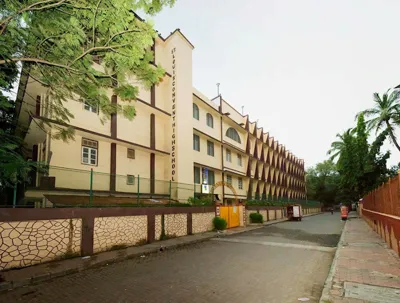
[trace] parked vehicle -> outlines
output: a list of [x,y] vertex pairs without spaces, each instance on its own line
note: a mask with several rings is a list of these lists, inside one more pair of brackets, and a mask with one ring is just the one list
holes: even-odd
[[302,210],[301,205],[291,205],[287,207],[287,209],[288,219],[291,220],[301,221],[302,219]]

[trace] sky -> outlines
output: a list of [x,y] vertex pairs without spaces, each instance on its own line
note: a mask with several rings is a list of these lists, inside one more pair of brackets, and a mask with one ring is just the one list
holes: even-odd
[[[400,49],[399,28],[400,1],[395,0],[200,0],[177,0],[175,7],[165,9],[153,19],[157,30],[165,37],[178,27],[195,47],[193,54],[193,86],[210,98],[217,96],[216,83],[220,83],[220,90],[222,97],[240,111],[244,105],[244,114],[249,114],[251,122],[258,120],[258,126],[262,127],[299,158],[304,159],[307,168],[328,158],[326,153],[336,135],[355,125],[355,115],[360,111],[373,106],[372,96],[374,92],[382,93],[400,83]],[[398,163],[400,153],[388,141],[383,150],[391,150],[392,154],[389,165]]]

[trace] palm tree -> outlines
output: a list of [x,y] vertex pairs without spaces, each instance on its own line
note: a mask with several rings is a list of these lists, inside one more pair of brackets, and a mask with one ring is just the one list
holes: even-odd
[[357,116],[363,113],[366,118],[371,117],[366,122],[368,126],[369,130],[375,129],[377,134],[381,129],[386,130],[390,136],[391,140],[398,150],[400,151],[400,147],[396,139],[394,132],[394,127],[400,124],[400,105],[399,101],[400,94],[400,90],[394,90],[389,94],[390,89],[386,93],[382,94],[382,98],[377,92],[373,94],[374,103],[374,107],[360,112]]
[[345,141],[346,136],[348,136],[353,135],[355,130],[350,128],[351,129],[346,130],[343,134],[337,134],[336,137],[340,139],[331,143],[331,149],[326,153],[329,155],[331,155],[330,160],[334,161],[333,160],[337,157],[340,156],[340,155],[343,150],[345,146],[344,139]]

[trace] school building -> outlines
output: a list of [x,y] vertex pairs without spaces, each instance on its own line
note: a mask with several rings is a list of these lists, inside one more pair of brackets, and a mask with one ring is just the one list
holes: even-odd
[[[192,196],[212,191],[212,184],[220,184],[213,191],[215,200],[228,203],[238,200],[272,197],[306,199],[304,161],[296,157],[266,131],[250,120],[250,116],[241,114],[220,96],[210,99],[194,88],[192,81],[192,54],[194,47],[178,28],[166,38],[159,36],[154,43],[155,64],[161,65],[166,71],[163,81],[149,90],[141,89],[135,105],[137,116],[131,121],[120,115],[113,115],[105,123],[101,122],[102,115],[96,106],[72,100],[64,104],[75,117],[68,123],[75,131],[75,139],[68,142],[51,138],[52,127],[40,125],[40,120],[46,120],[53,126],[60,126],[52,117],[49,95],[44,87],[31,78],[23,76],[19,88],[17,109],[19,126],[29,129],[23,137],[27,147],[26,158],[46,162],[50,167],[47,174],[32,172],[31,184],[24,196],[39,198],[55,195],[86,195],[90,187],[90,172],[93,168],[92,187],[95,195],[134,197],[140,188],[141,196],[160,197],[169,195],[174,200],[185,201]],[[120,102],[116,96],[110,93],[110,102]]]

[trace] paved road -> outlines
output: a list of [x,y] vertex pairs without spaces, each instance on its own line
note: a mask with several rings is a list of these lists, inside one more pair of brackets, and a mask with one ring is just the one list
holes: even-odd
[[145,258],[134,259],[48,281],[36,286],[21,288],[0,296],[0,302],[54,302],[58,303],[71,302],[85,303],[92,302],[100,303],[107,302],[240,302],[284,303],[297,302],[300,297],[310,298],[310,302],[318,302],[326,278],[334,255],[334,247],[338,242],[343,224],[337,215],[324,214],[305,218],[300,222],[285,222],[244,233],[189,246],[181,249],[162,252]]

